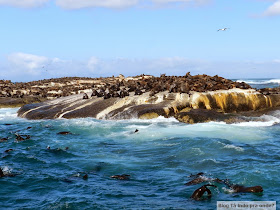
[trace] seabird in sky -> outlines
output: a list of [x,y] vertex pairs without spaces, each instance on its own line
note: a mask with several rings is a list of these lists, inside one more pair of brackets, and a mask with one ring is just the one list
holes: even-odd
[[219,31],[225,31],[230,28],[223,28],[221,29],[216,30]]

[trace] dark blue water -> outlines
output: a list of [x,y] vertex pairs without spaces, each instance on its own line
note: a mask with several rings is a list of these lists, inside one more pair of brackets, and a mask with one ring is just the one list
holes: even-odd
[[[16,175],[12,177],[6,177],[0,178],[0,199],[1,209],[216,209],[216,201],[279,201],[280,193],[279,181],[280,163],[280,111],[275,111],[272,115],[259,117],[259,122],[252,122],[229,125],[215,122],[192,125],[180,123],[173,119],[160,118],[152,120],[102,121],[89,118],[85,119],[30,121],[16,117],[17,109],[0,109],[0,138],[8,138],[8,140],[0,142],[0,165],[5,174]],[[251,193],[234,193],[223,184],[209,182],[216,184],[218,188],[211,188],[212,196],[210,200],[195,201],[189,198],[193,192],[203,184],[189,186],[183,185],[192,179],[188,175],[203,172],[207,177],[227,179],[232,183],[248,186],[262,185],[264,193],[255,194]],[[119,174],[130,174],[130,180],[117,180],[110,177]],[[15,133],[22,135],[30,135],[30,139],[17,142]],[[69,135],[58,135],[62,131],[71,131]],[[83,178],[85,174],[89,175],[87,179]],[[10,148],[14,151],[4,152]],[[134,134],[135,128],[140,131]]]

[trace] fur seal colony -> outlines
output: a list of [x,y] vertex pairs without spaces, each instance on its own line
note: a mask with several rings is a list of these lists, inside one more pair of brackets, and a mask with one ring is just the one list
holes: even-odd
[[140,75],[132,77],[124,77],[122,74],[117,77],[97,78],[80,78],[78,77],[51,79],[25,83],[12,83],[9,81],[0,80],[0,106],[4,106],[3,100],[9,105],[17,103],[8,100],[18,100],[18,105],[25,105],[18,111],[18,116],[29,119],[81,118],[86,117],[93,117],[99,119],[120,119],[141,118],[146,119],[155,118],[159,116],[170,117],[174,117],[182,122],[188,123],[192,123],[212,121],[235,121],[236,115],[224,115],[224,113],[238,113],[252,111],[266,110],[280,106],[280,89],[273,89],[257,90],[253,89],[247,84],[243,82],[235,82],[218,76],[198,75],[192,76],[189,72],[183,76],[167,76],[163,74],[159,77],[148,75]]
[[[209,90],[229,89],[234,87],[241,88],[250,88],[250,86],[244,83],[233,82],[218,76],[217,75],[213,77],[205,75],[201,75],[191,76],[189,72],[184,76],[171,76],[161,75],[161,77],[156,77],[142,74],[138,76],[125,78],[122,74],[119,77],[95,78],[68,77],[62,78],[39,80],[39,81],[13,83],[9,80],[0,80],[0,99],[6,98],[15,99],[26,99],[26,101],[23,100],[22,103],[26,102],[32,98],[37,102],[82,93],[92,89],[93,91],[91,96],[95,96],[108,98],[113,97],[123,97],[128,96],[134,92],[135,95],[140,95],[151,90],[151,95],[167,90],[170,92],[176,92],[187,93],[190,91],[194,91],[201,92]],[[86,93],[84,98],[87,98]]]

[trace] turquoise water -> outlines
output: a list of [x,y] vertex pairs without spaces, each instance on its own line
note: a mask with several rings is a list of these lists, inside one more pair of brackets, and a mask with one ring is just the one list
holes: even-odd
[[[214,122],[191,125],[180,123],[173,119],[160,118],[152,120],[103,121],[90,118],[66,120],[47,120],[33,121],[17,118],[16,113],[18,109],[0,109],[0,138],[8,138],[8,140],[0,142],[0,166],[6,174],[13,174],[17,176],[0,178],[0,199],[1,209],[216,209],[216,201],[279,201],[280,193],[279,181],[280,162],[280,111],[260,117],[258,122],[252,122],[229,125]],[[262,185],[264,192],[259,194],[245,193],[232,193],[225,185],[214,183],[219,187],[211,189],[213,197],[209,200],[195,201],[189,198],[193,192],[203,184],[188,186],[183,184],[191,180],[188,175],[203,172],[209,177],[224,179],[228,179],[233,183],[248,186]],[[117,174],[130,174],[130,180],[117,180],[110,177]],[[14,132],[23,135],[30,135],[30,139],[23,141],[17,141]],[[62,131],[71,131],[70,135],[57,135]],[[84,174],[88,174],[88,179],[83,179]],[[4,152],[10,148],[14,151]],[[140,132],[134,133],[137,128]]]

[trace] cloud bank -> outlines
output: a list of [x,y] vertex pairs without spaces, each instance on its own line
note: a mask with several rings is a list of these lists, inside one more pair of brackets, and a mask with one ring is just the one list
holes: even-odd
[[32,8],[42,6],[46,3],[50,1],[48,0],[0,0],[0,7],[1,5],[4,6],[9,6],[25,8]]
[[11,67],[12,67],[15,69],[25,69],[27,73],[32,74],[38,74],[37,68],[41,68],[48,62],[48,58],[43,56],[39,56],[31,54],[21,53],[15,53],[8,56],[7,59]]
[[136,0],[85,0],[81,1],[73,0],[56,0],[56,4],[61,7],[65,9],[77,9],[94,7],[98,7],[115,8],[123,8],[130,7],[135,5],[140,1]]
[[[120,9],[132,7],[136,7],[143,8],[148,5],[150,6],[154,6],[154,8],[161,8],[167,6],[167,7],[174,6],[178,7],[183,6],[189,5],[202,6],[214,0],[53,0],[58,7],[68,10],[73,10],[91,8],[102,7],[100,8]],[[33,8],[43,6],[47,3],[53,1],[51,0],[0,0],[0,6],[7,6],[25,8]],[[280,0],[276,0],[272,5],[263,12],[262,16],[275,16],[280,15]],[[270,0],[258,0],[261,1],[272,1]]]
[[[179,5],[194,4],[199,5],[204,4],[212,0],[55,0],[55,4],[60,7],[64,9],[74,10],[77,9],[89,8],[100,7],[116,9],[120,9],[129,7],[138,6],[149,4],[156,5],[154,6],[161,5],[159,6],[169,5],[169,6],[173,4]],[[0,6],[8,6],[28,8],[32,8],[40,6],[42,6],[46,3],[52,1],[50,0],[0,0]]]
[[275,16],[280,15],[280,0],[278,0],[268,8],[263,14],[265,16]]
[[122,74],[126,76],[133,76],[143,74],[158,76],[161,74],[174,75],[185,75],[188,71],[193,75],[200,74],[217,75],[227,78],[265,78],[269,77],[274,78],[280,78],[280,62],[278,58],[271,61],[261,62],[248,61],[244,62],[239,61],[225,62],[219,62],[198,60],[194,60],[182,57],[166,57],[150,59],[132,59],[126,58],[104,59],[93,56],[86,60],[64,60],[57,58],[50,58],[43,56],[18,52],[1,59],[0,66],[0,79],[7,79],[16,82],[30,81],[43,79],[63,77],[104,77]]

